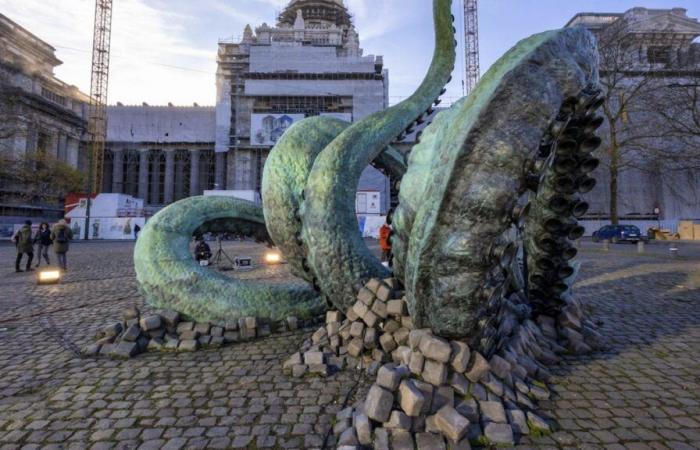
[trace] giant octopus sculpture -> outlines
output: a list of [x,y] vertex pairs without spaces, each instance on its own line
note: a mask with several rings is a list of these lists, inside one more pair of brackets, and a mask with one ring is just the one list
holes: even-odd
[[[390,277],[390,272],[369,252],[358,230],[355,209],[355,192],[362,170],[370,163],[400,182],[399,204],[393,217],[394,277],[401,282],[415,328],[429,328],[437,336],[462,340],[488,358],[503,349],[514,321],[536,320],[540,316],[559,318],[580,307],[570,292],[578,267],[571,263],[577,252],[571,242],[584,234],[577,220],[589,207],[578,195],[591,190],[596,182],[589,175],[599,163],[591,154],[601,143],[594,133],[603,121],[593,113],[602,103],[598,87],[598,57],[594,37],[581,27],[541,33],[523,40],[493,65],[470,95],[435,116],[434,110],[455,65],[455,45],[451,0],[434,0],[435,52],[429,71],[417,91],[407,100],[352,124],[329,117],[311,117],[292,126],[271,151],[263,174],[263,207],[232,198],[194,197],[179,201],[159,212],[145,225],[135,249],[135,266],[141,290],[151,305],[178,310],[198,321],[220,322],[250,315],[279,320],[291,315],[314,316],[331,306],[345,312],[355,301],[359,290],[369,279]],[[198,266],[187,251],[192,233],[203,223],[223,219],[229,228],[256,234],[280,247],[294,274],[311,285],[272,284],[233,279]],[[407,159],[389,146],[426,121],[430,122]]]

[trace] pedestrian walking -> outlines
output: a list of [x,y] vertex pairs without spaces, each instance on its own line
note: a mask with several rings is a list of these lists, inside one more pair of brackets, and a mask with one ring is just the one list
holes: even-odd
[[51,235],[51,231],[48,223],[42,222],[40,227],[35,236],[34,241],[37,245],[37,260],[36,267],[39,268],[41,264],[42,255],[45,260],[47,265],[50,265],[50,261],[48,253],[50,248],[52,244]]
[[67,271],[67,260],[66,255],[69,249],[69,244],[73,237],[73,232],[67,225],[65,220],[61,219],[53,228],[51,234],[51,238],[53,242],[53,246],[58,260],[59,266],[65,271]]
[[138,238],[138,235],[141,230],[141,227],[137,224],[135,224],[134,228],[134,232],[135,240],[139,239]]
[[31,266],[33,258],[33,253],[34,249],[32,236],[31,221],[27,220],[21,228],[15,235],[13,239],[16,245],[17,251],[16,263],[15,266],[16,272],[23,272],[20,266],[23,255],[27,254],[26,271],[33,271]]

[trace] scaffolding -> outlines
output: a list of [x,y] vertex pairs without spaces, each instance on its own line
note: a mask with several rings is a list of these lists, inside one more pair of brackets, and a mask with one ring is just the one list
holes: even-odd
[[479,52],[478,19],[477,0],[463,0],[464,10],[465,54],[466,66],[465,91],[467,95],[474,89],[480,77]]

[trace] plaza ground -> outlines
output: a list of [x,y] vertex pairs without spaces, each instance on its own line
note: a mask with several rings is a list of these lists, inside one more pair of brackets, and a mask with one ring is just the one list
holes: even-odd
[[[335,412],[360,395],[371,381],[360,373],[348,370],[329,377],[296,379],[282,375],[281,362],[297,349],[306,335],[302,332],[277,335],[253,342],[193,353],[148,353],[127,361],[78,357],[77,350],[93,340],[97,329],[132,304],[149,311],[138,293],[132,263],[133,243],[75,243],[69,254],[69,271],[61,285],[37,287],[32,274],[14,274],[14,246],[0,243],[0,261],[4,261],[0,279],[0,449],[31,448],[170,448],[319,448],[334,441],[329,432]],[[600,326],[608,348],[592,355],[568,358],[553,370],[553,400],[541,403],[541,412],[553,422],[556,431],[549,436],[521,439],[521,448],[682,449],[700,448],[700,244],[680,243],[678,258],[670,258],[667,243],[648,244],[645,254],[637,254],[635,245],[615,245],[606,253],[599,244],[584,243],[579,259],[583,265],[576,292]],[[265,249],[250,243],[225,243],[228,255],[249,255],[259,261]],[[286,265],[247,272],[241,276],[279,281],[288,279]]]

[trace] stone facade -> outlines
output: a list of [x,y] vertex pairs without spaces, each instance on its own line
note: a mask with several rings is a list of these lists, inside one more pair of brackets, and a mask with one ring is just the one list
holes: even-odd
[[[33,152],[44,152],[76,168],[83,169],[87,164],[85,140],[88,97],[74,86],[68,85],[55,77],[54,68],[63,63],[55,57],[55,49],[5,16],[0,13],[0,118],[2,126],[0,133],[0,152],[13,158],[21,158]],[[5,221],[35,216],[50,217],[61,216],[63,209],[63,204],[23,200],[20,186],[10,184],[8,180],[0,180],[0,215],[5,216]]]
[[[626,83],[632,86],[638,86],[640,77],[647,77],[650,73],[654,75],[655,94],[661,98],[655,104],[668,104],[670,90],[675,86],[698,83],[700,79],[700,43],[694,42],[700,34],[700,24],[697,19],[688,17],[685,8],[663,9],[649,9],[638,7],[623,13],[579,13],[567,23],[566,27],[583,26],[590,30],[603,42],[606,38],[606,33],[616,33],[614,38],[625,41],[629,53],[624,58]],[[626,167],[619,172],[618,206],[621,220],[646,219],[673,221],[680,219],[700,219],[700,199],[695,193],[700,192],[700,169],[666,171],[662,166],[645,163],[640,167]],[[610,173],[605,155],[609,152],[604,147],[601,153],[603,163],[594,175],[599,181],[595,189],[585,196],[591,207],[587,217],[605,219],[609,218],[610,192]],[[636,122],[647,128],[655,126],[653,115],[639,113],[631,109],[624,119],[632,125]],[[688,143],[678,144],[669,139],[655,144],[661,143],[667,147],[665,155],[673,154],[675,145],[679,155],[688,152]],[[605,78],[615,70],[604,56],[601,62],[601,77]],[[649,155],[628,153],[627,158],[645,161]],[[661,213],[657,216],[653,211],[658,207]],[[700,147],[700,142],[695,142],[694,147]],[[700,140],[700,136],[696,136],[693,140]],[[689,162],[687,166],[698,166]]]
[[[328,114],[351,122],[388,107],[388,75],[381,56],[363,56],[358,34],[341,0],[293,0],[281,14],[275,27],[263,24],[254,30],[248,25],[240,42],[219,42],[217,79],[217,100],[215,108],[189,107],[114,106],[108,109],[108,147],[104,191],[128,193],[145,199],[148,206],[155,209],[186,196],[200,194],[203,189],[219,189],[260,192],[262,172],[268,153],[281,132],[293,122],[305,117]],[[380,213],[385,214],[390,206],[389,181],[378,171],[368,166],[358,186],[358,191],[379,192],[381,197]],[[199,153],[195,162],[193,150]]]

